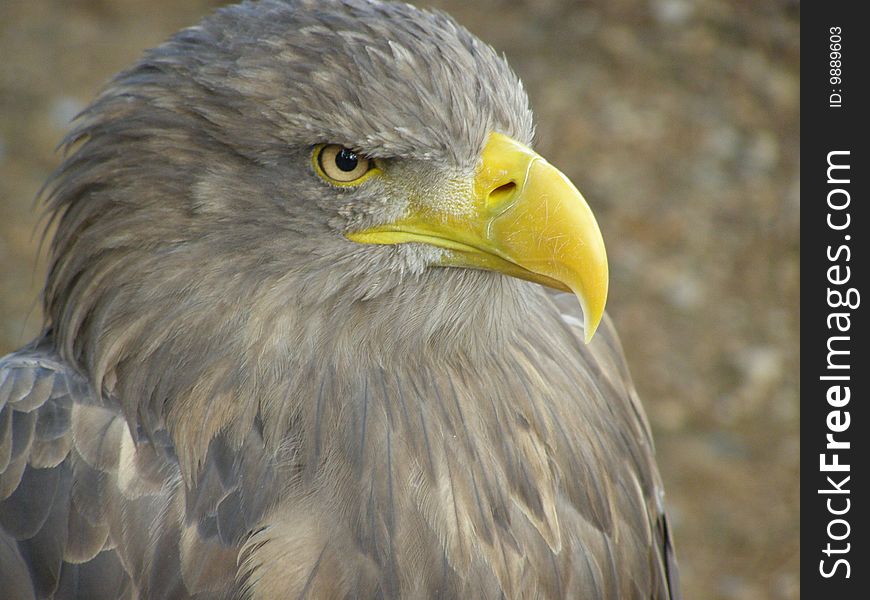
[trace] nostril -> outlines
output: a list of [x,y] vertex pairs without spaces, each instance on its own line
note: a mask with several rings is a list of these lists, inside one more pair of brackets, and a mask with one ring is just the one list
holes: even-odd
[[513,194],[517,187],[516,182],[511,181],[499,186],[491,191],[488,198],[488,204],[491,206],[498,206],[504,202]]

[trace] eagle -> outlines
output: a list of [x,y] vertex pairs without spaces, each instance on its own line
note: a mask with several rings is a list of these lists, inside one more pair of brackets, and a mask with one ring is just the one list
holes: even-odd
[[53,233],[43,298],[45,323],[39,338],[0,361],[0,582],[3,598],[166,599],[678,599],[679,584],[649,427],[612,325],[604,314],[609,272],[601,234],[589,206],[570,180],[533,150],[534,121],[523,86],[502,56],[443,13],[379,0],[265,0],[224,7],[151,51],[113,79],[76,120],[64,143],[64,160],[42,191]]

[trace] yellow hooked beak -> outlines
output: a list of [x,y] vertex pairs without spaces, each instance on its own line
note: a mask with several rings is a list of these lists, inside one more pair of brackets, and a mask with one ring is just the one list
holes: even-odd
[[446,199],[442,208],[433,198],[411,203],[409,213],[395,222],[347,235],[352,241],[372,244],[425,243],[448,250],[442,260],[441,265],[492,270],[574,293],[580,301],[584,314],[586,342],[590,341],[603,315],[608,286],[608,267],[603,240],[594,216],[584,198],[567,177],[529,148],[503,134],[491,133],[482,154],[482,160],[474,178],[471,198],[467,200],[467,211],[457,210],[455,202]]

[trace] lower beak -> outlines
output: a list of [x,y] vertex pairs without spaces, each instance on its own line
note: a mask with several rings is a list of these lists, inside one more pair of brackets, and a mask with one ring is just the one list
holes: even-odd
[[457,215],[455,208],[440,210],[437,200],[410,206],[409,213],[395,222],[347,235],[349,239],[362,243],[387,244],[422,242],[448,250],[441,261],[444,266],[487,269],[575,293],[583,309],[586,341],[590,341],[603,315],[608,286],[608,267],[603,240],[594,216],[584,198],[567,177],[529,148],[503,134],[491,133],[482,154],[482,159],[473,182],[470,214]]

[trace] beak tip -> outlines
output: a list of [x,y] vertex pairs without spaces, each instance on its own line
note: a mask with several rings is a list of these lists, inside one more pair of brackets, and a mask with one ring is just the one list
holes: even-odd
[[594,336],[603,318],[606,300],[606,291],[605,294],[599,297],[586,295],[581,293],[575,293],[580,302],[583,313],[584,327],[584,340],[586,344],[589,344]]
[[587,317],[584,318],[584,333],[585,331],[584,341],[587,345],[591,342],[597,330],[601,317],[599,316],[598,318],[594,319]]

